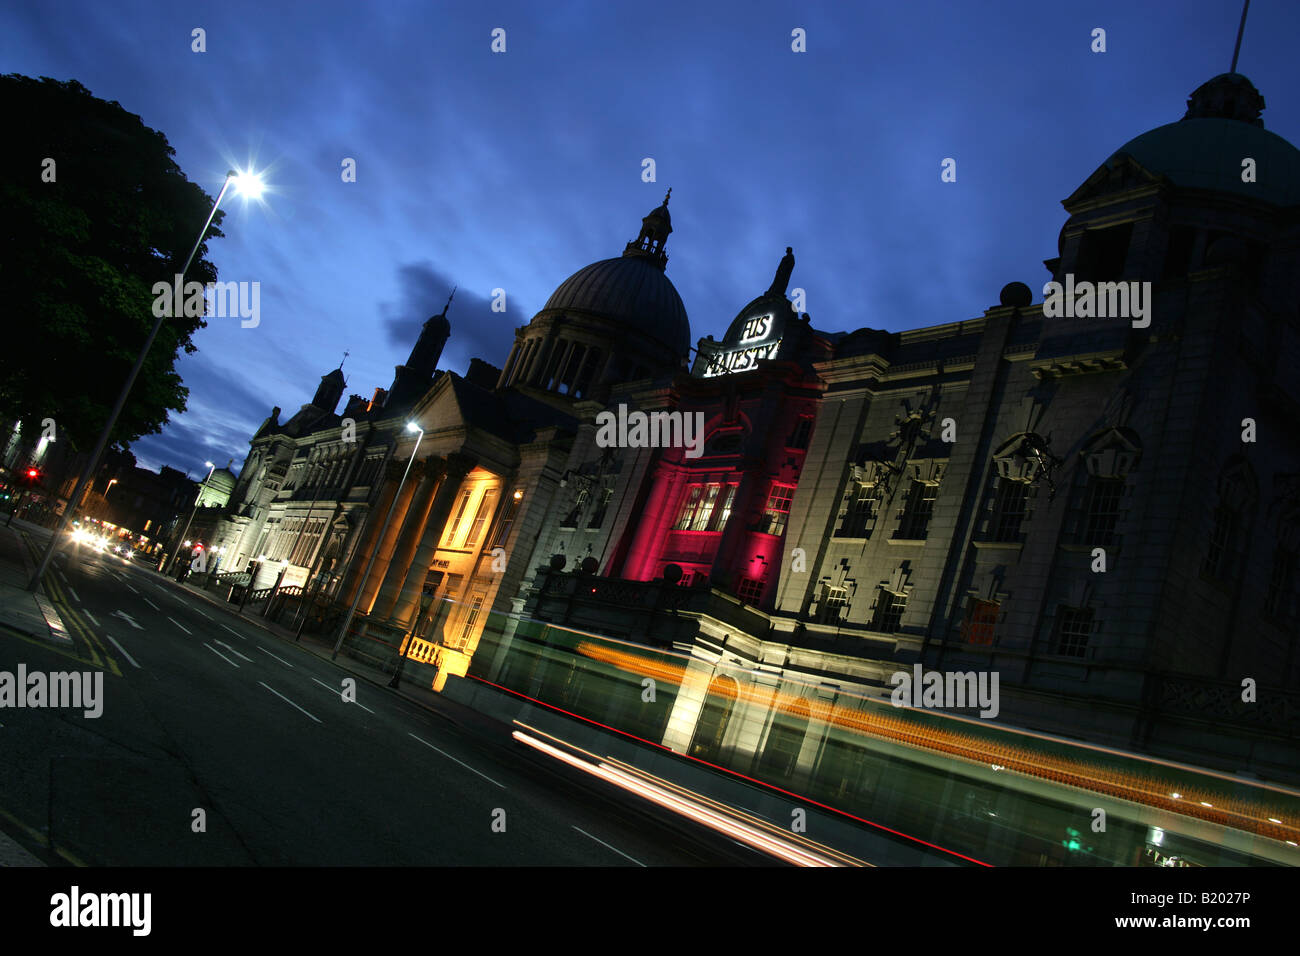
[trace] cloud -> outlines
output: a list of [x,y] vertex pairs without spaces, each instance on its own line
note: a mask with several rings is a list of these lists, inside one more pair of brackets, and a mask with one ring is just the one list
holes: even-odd
[[[492,310],[492,298],[467,289],[457,289],[447,313],[451,326],[451,336],[442,356],[440,366],[463,373],[474,356],[499,367],[505,362],[513,343],[515,329],[529,320],[531,314],[522,310],[517,300],[506,291],[504,312]],[[427,319],[441,312],[455,283],[427,261],[402,264],[397,271],[399,297],[397,302],[381,302],[378,306],[382,327],[390,344],[408,350],[415,344]]]

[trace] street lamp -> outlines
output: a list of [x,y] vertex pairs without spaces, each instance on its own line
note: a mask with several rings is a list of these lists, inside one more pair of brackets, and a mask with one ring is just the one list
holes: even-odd
[[[164,313],[158,316],[117,399],[92,452],[54,531],[36,570],[28,581],[27,590],[35,591],[40,583],[69,520],[80,503],[83,492],[89,485],[115,425],[166,316],[166,310],[158,310]],[[233,183],[243,195],[255,197],[263,190],[260,178],[250,171],[239,173],[232,170],[227,173],[224,183],[196,240],[179,274],[182,281],[200,247],[226,193]]]
[[[200,488],[193,508],[184,528],[179,536],[178,541],[185,538],[195,515],[203,494],[214,471],[215,467],[214,462],[204,461],[210,470]],[[181,554],[181,550],[179,546],[173,556],[172,563],[168,573],[175,570]],[[184,547],[189,547],[191,541],[185,540]]]
[[407,422],[407,431],[418,432],[416,442],[394,495],[361,577],[352,603],[342,624],[331,656],[331,660],[336,659],[358,605],[373,564],[381,547],[385,533],[390,522],[403,486],[417,453],[424,431],[413,422]]
[[111,490],[112,486],[118,482],[118,479],[111,479],[104,493],[105,502],[107,499],[108,495]]

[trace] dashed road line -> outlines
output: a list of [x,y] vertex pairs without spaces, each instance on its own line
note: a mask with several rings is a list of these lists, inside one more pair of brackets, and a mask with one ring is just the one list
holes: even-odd
[[96,618],[87,610],[83,610],[83,612],[87,618],[89,618],[96,627],[100,626]]
[[224,642],[214,639],[214,642],[225,648],[232,653],[248,662],[252,662],[254,660],[246,656]]
[[317,723],[322,723],[319,719],[286,697],[259,680],[259,684],[294,707]]
[[204,646],[233,667],[238,668],[238,664],[226,657],[210,645],[204,642]]
[[292,669],[293,665],[273,654],[260,645],[257,645],[258,649],[262,651],[278,661]]
[[130,584],[124,581],[125,586],[130,589],[134,593],[139,594],[139,591]]
[[83,603],[75,590],[72,585],[68,582],[67,587],[69,592],[78,603],[79,604]]
[[123,655],[131,664],[137,668],[142,668],[117,640],[107,633],[104,635]]
[[585,831],[575,825],[572,828],[585,836],[640,866],[644,867],[646,865],[613,846]]
[[160,611],[160,608],[147,598],[143,598],[144,601],[156,611]]
[[193,633],[190,631],[177,621],[174,618],[168,617],[169,622],[170,621],[186,633],[191,634]]
[[242,640],[248,639],[241,634],[228,626],[224,624],[219,625],[229,631],[229,632]]
[[438,753],[464,767],[479,776],[503,789],[506,789],[504,785],[480,772],[467,764],[448,754],[414,734],[408,732],[408,735]]
[[[312,680],[333,693],[337,694],[341,697],[341,691],[321,681],[316,678],[312,677]],[[369,713],[374,714],[374,711],[354,700],[350,702],[344,701],[346,703],[352,703]]]

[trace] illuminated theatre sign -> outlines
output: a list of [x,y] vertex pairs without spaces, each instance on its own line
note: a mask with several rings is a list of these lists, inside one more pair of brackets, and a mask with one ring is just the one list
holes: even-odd
[[780,324],[774,314],[768,313],[748,318],[741,327],[736,341],[724,340],[718,353],[712,355],[702,377],[713,377],[756,369],[758,361],[775,358],[782,341]]

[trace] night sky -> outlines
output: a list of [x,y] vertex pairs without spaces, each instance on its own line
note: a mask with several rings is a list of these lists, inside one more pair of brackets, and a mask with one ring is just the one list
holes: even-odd
[[[980,316],[1010,280],[1041,290],[1065,215],[1060,203],[1118,147],[1147,129],[1180,119],[1193,88],[1229,67],[1241,0],[1077,3],[537,3],[329,2],[114,3],[25,0],[0,9],[0,72],[78,80],[99,98],[117,101],[167,137],[185,174],[214,197],[230,165],[263,168],[273,189],[259,204],[228,198],[224,235],[207,246],[221,280],[261,282],[260,326],[242,329],[238,318],[210,319],[177,367],[190,390],[189,410],[132,448],[143,467],[173,466],[201,478],[204,459],[241,464],[249,437],[275,404],[292,414],[344,355],[350,394],[388,386],[425,320],[458,284],[442,366],[463,373],[473,355],[502,366],[514,336],[565,278],[591,261],[616,256],[672,186],[668,273],[686,304],[694,338],[721,334],[743,305],[766,289],[787,244],[798,259],[791,286],[807,289],[807,310],[820,330],[908,329]],[[1294,0],[1254,0],[1238,67],[1264,93],[1266,128],[1300,143],[1300,106],[1294,54],[1300,7]],[[957,159],[957,183],[940,182],[941,160]],[[490,312],[491,289],[507,293],[508,312]],[[795,27],[806,29],[808,53],[790,51]],[[1105,28],[1107,53],[1090,52],[1095,27]],[[193,28],[206,29],[206,53],[191,52]],[[495,27],[506,29],[506,53],[489,49]],[[340,178],[344,157],[357,160],[357,182]],[[642,182],[644,157],[655,158],[657,182]]]

